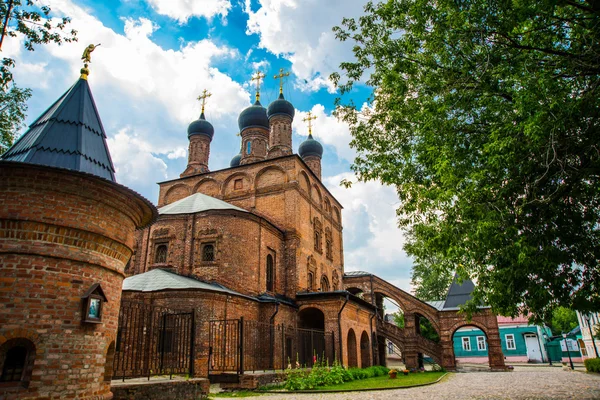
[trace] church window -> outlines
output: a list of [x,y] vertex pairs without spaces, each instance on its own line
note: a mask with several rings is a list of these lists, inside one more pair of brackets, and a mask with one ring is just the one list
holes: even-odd
[[331,260],[333,259],[332,237],[331,229],[327,228],[325,233],[325,237],[326,249],[325,247],[326,253],[326,257]]
[[315,218],[314,221],[314,248],[318,253],[322,253],[322,227],[321,223],[319,219]]
[[166,263],[167,261],[167,256],[168,248],[167,244],[160,244],[156,246],[155,255],[155,263]]
[[251,150],[252,144],[250,141],[248,141],[246,147],[246,151],[248,155],[251,154]]
[[205,262],[210,262],[215,261],[215,251],[214,244],[205,244],[202,249],[202,261]]
[[314,276],[312,272],[309,272],[307,276],[307,290],[309,291],[313,291],[314,287]]
[[266,265],[266,290],[269,291],[273,291],[274,283],[274,264],[273,257],[270,253],[268,256],[267,254]]
[[464,351],[471,351],[470,337],[463,337],[462,340],[462,347]]
[[329,292],[330,290],[329,282],[326,276],[324,275],[323,274],[321,281],[321,291],[324,292]]
[[7,351],[2,371],[2,375],[0,377],[0,382],[10,382],[21,381],[25,367],[27,356],[27,349],[23,346],[15,346]]

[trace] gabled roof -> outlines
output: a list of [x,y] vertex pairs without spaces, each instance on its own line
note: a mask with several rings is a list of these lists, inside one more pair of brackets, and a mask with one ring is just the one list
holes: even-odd
[[200,193],[196,193],[192,195],[162,207],[158,209],[160,215],[187,214],[195,213],[210,210],[235,210],[244,212],[248,212],[248,211],[213,197]]
[[454,309],[459,307],[465,304],[468,300],[472,299],[472,293],[475,287],[473,282],[469,279],[463,280],[462,284],[459,284],[457,275],[455,275],[454,279],[448,291],[443,308],[444,309]]
[[69,169],[93,174],[115,182],[114,167],[107,146],[106,137],[90,88],[86,79],[80,79],[70,88],[49,108],[40,116],[6,153],[1,156],[2,160],[22,162]]
[[247,297],[239,293],[218,284],[208,283],[180,275],[161,269],[156,269],[126,278],[123,282],[122,290],[148,292],[160,291],[169,289],[176,290],[197,289],[218,292]]

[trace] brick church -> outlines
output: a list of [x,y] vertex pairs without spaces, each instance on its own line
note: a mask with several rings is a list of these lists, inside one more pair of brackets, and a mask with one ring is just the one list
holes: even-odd
[[[322,145],[309,134],[295,155],[292,150],[293,105],[281,95],[266,108],[262,106],[257,83],[256,102],[239,114],[240,153],[234,156],[228,169],[209,170],[210,144],[216,132],[203,113],[188,126],[189,151],[187,167],[178,179],[159,183],[158,209],[142,196],[116,182],[104,129],[87,80],[89,72],[85,63],[79,79],[33,123],[0,159],[0,398],[102,399],[119,398],[114,379],[178,374],[239,383],[253,371],[271,371],[336,359],[345,366],[365,367],[385,361],[385,338],[399,346],[407,368],[418,368],[425,355],[448,369],[456,368],[452,337],[461,326],[472,325],[482,330],[487,341],[490,369],[503,370],[504,366],[496,317],[485,306],[467,322],[457,311],[469,297],[473,283],[453,284],[444,303],[430,305],[368,272],[344,273],[341,205],[321,182]],[[405,328],[400,328],[383,320],[383,298],[393,299],[404,312]],[[420,335],[420,322],[426,318],[441,338],[437,343]],[[146,384],[146,398],[166,398]]]

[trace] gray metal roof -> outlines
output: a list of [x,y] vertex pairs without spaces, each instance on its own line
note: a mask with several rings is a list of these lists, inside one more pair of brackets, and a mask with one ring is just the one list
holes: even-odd
[[443,309],[454,309],[459,307],[464,304],[469,300],[472,299],[472,293],[475,287],[473,282],[469,279],[463,280],[462,284],[458,284],[458,277],[455,275],[454,279],[448,291],[444,304]]
[[248,297],[218,284],[208,283],[204,282],[161,269],[153,269],[153,270],[124,279],[122,289],[130,291],[152,292],[170,289],[175,289],[184,290],[195,289],[218,292]]
[[81,78],[70,88],[49,108],[40,116],[6,153],[0,157],[4,160],[36,164],[69,169],[93,174],[115,182],[114,168],[106,142],[106,136],[87,80]]
[[213,197],[200,193],[196,193],[192,195],[165,206],[158,209],[160,215],[187,214],[200,212],[210,210],[223,210],[227,209],[245,212],[249,212],[248,211]]
[[350,272],[345,272],[344,275],[349,277],[353,277],[368,276],[372,275],[371,273],[363,271],[348,271]]
[[444,300],[437,300],[435,301],[426,301],[426,305],[427,304],[437,309],[438,310],[442,310],[445,302]]

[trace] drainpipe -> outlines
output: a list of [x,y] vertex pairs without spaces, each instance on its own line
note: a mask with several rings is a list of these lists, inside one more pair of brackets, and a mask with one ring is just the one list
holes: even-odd
[[349,292],[348,294],[347,292],[345,301],[338,313],[338,322],[339,336],[340,359],[339,361],[341,365],[342,363],[342,356],[343,352],[342,337],[341,316],[341,314],[349,300]]
[[377,336],[373,334],[373,319],[377,314],[377,309],[376,309],[373,314],[370,318],[370,322],[371,346],[373,352],[372,357],[371,357],[373,361],[375,358],[375,354],[376,354],[374,349],[376,349],[378,355],[378,349]]
[[[270,318],[270,365],[274,370],[274,356],[275,338],[274,323],[275,317],[279,310],[279,306],[280,304],[277,300],[275,311]],[[282,361],[282,370],[283,368],[283,359]]]

